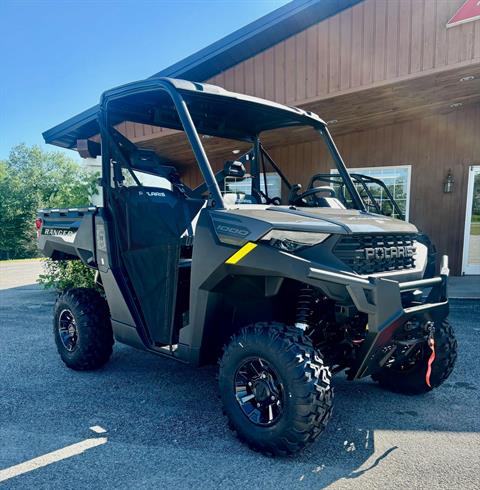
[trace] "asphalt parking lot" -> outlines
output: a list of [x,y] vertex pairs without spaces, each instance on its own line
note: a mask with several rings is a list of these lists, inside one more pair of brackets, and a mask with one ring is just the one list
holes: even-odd
[[82,488],[270,488],[341,489],[448,488],[480,489],[480,362],[480,301],[453,301],[451,316],[459,342],[459,359],[453,375],[441,388],[420,398],[385,393],[368,380],[351,384],[341,374],[335,378],[336,402],[333,418],[321,439],[303,453],[290,458],[270,459],[248,450],[231,435],[223,421],[216,393],[215,368],[196,369],[116,344],[110,364],[96,372],[74,372],[64,367],[56,353],[51,333],[51,310],[55,295],[32,284],[35,273],[27,263],[10,268],[0,268],[0,488]]

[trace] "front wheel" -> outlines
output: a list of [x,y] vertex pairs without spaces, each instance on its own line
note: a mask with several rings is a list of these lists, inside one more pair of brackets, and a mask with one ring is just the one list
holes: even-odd
[[428,377],[429,385],[427,383],[427,378],[428,362],[432,352],[426,342],[422,345],[420,350],[416,352],[414,358],[402,365],[395,367],[384,367],[377,373],[372,376],[373,380],[378,381],[380,386],[391,391],[406,394],[413,395],[425,393],[441,385],[450,375],[453,370],[457,356],[457,342],[452,328],[446,320],[440,324],[435,326],[434,338],[435,344],[435,358],[431,365],[431,371]]
[[234,335],[225,349],[220,363],[219,376],[219,388],[225,414],[228,418],[230,427],[242,442],[246,442],[251,448],[269,455],[285,455],[297,452],[316,439],[323,431],[332,413],[333,392],[331,385],[331,374],[320,355],[299,329],[276,323],[258,323],[244,328]]

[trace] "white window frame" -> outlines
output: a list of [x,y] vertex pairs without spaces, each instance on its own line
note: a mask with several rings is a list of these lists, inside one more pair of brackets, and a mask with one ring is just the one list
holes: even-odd
[[480,171],[480,165],[470,165],[468,172],[468,182],[465,219],[464,236],[463,248],[462,265],[462,275],[475,275],[480,274],[480,267],[475,265],[469,265],[468,263],[470,244],[470,231],[472,215],[473,196],[474,184],[474,177],[476,172]]
[[[347,168],[349,173],[357,173],[361,174],[370,171],[380,170],[401,169],[407,169],[407,183],[406,192],[407,196],[406,201],[405,215],[405,219],[408,223],[409,220],[410,206],[411,175],[411,171],[412,165],[408,164],[403,165],[396,165],[374,166],[370,166],[351,168]],[[329,170],[331,174],[338,174],[338,171],[335,167]],[[379,177],[375,177],[381,180],[383,180]]]

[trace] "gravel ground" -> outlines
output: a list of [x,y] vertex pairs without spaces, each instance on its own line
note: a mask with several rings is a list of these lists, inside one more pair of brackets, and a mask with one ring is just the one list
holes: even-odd
[[[479,366],[480,301],[456,301],[452,303],[451,321],[455,326],[459,342],[459,359],[452,377],[438,390],[421,397],[408,397],[384,392],[368,380],[352,383],[339,374],[335,379],[336,405],[333,417],[325,433],[313,446],[295,457],[271,459],[252,452],[238,442],[225,427],[216,393],[215,368],[196,369],[116,344],[110,364],[96,372],[74,372],[64,367],[55,350],[51,333],[51,310],[55,295],[31,285],[18,286],[19,268],[9,272],[2,268],[4,287],[0,294],[0,477],[4,469],[85,440],[106,438],[106,442],[82,453],[4,481],[5,488],[70,489],[85,488],[273,488],[337,489],[436,488],[480,489],[480,441]],[[106,434],[97,434],[91,430],[92,425],[106,429]],[[8,287],[8,273],[16,287]],[[28,282],[28,273],[24,272],[23,283]]]

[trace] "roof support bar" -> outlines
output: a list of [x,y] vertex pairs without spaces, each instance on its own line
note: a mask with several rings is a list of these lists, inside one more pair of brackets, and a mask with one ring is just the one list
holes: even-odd
[[348,172],[344,162],[335,144],[327,127],[317,129],[322,136],[334,160],[337,169],[340,175],[343,179],[348,190],[351,196],[356,209],[366,212],[366,208],[364,203],[359,194]]
[[219,209],[225,209],[220,189],[217,182],[201,141],[185,102],[181,95],[175,90],[168,90],[174,103],[186,134],[198,163],[201,171],[211,195],[210,206]]

